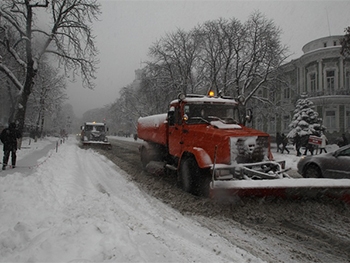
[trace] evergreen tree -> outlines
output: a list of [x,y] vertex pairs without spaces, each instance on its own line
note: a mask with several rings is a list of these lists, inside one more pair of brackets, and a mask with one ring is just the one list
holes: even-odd
[[341,40],[342,49],[341,50],[341,54],[346,57],[349,57],[350,55],[350,26],[346,28],[345,29],[345,34],[344,36]]
[[305,135],[319,134],[319,132],[325,130],[325,128],[322,124],[322,119],[318,118],[318,114],[313,108],[313,102],[312,102],[306,98],[302,98],[297,101],[296,108],[294,111],[293,119],[289,126],[291,129],[287,136],[289,138],[294,138],[298,135],[301,137]]

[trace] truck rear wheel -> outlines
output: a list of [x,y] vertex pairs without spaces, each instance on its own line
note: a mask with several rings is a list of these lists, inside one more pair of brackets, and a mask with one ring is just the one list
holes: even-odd
[[165,149],[164,147],[160,145],[147,143],[147,144],[141,146],[140,151],[141,161],[144,169],[145,167],[146,169],[147,164],[152,161],[162,161],[163,159]]
[[191,157],[187,157],[181,162],[179,174],[180,183],[183,190],[194,195],[201,196],[209,196],[209,189],[210,177],[209,170],[204,169],[200,169],[195,158]]
[[141,162],[144,169],[146,169],[147,164],[150,162],[149,153],[147,149],[145,148],[147,147],[142,147],[140,150]]

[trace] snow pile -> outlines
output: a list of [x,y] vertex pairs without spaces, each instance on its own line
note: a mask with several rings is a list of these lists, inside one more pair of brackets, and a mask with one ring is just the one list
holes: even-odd
[[219,129],[242,129],[242,127],[240,125],[236,124],[228,124],[224,123],[221,121],[211,121],[210,124],[218,128]]
[[7,262],[163,262],[261,262],[263,261],[234,246],[225,239],[213,234],[209,230],[139,190],[132,182],[126,180],[121,171],[109,160],[91,150],[83,150],[78,147],[73,137],[59,146],[56,153],[56,139],[39,141],[23,148],[18,152],[18,168],[0,172],[0,262]]

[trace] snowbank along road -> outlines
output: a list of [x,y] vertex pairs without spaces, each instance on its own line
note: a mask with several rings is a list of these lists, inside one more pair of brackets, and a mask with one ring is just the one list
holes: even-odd
[[[37,164],[26,162],[20,158],[17,168],[0,171],[0,262],[106,262],[221,262],[260,263],[264,261],[239,248],[224,238],[197,223],[197,222],[149,195],[128,179],[118,167],[105,157],[92,150],[79,149],[75,140],[69,140],[60,146],[58,152],[52,148],[47,152],[43,143],[46,138],[42,141],[32,144],[27,148],[19,151],[19,157],[30,152],[31,161],[38,160]],[[29,168],[26,164],[31,164]]]
[[112,151],[98,151],[106,156],[126,172],[126,176],[131,180],[139,185],[140,189],[153,196],[182,213],[190,217],[209,229],[216,235],[223,237],[233,244],[268,262],[350,262],[350,206],[330,199],[307,200],[285,200],[273,198],[269,199],[261,199],[249,198],[237,200],[233,203],[218,203],[211,199],[197,197],[184,192],[177,187],[175,177],[168,175],[154,175],[143,171],[138,150],[139,142],[135,142],[113,138],[109,139],[113,146]]

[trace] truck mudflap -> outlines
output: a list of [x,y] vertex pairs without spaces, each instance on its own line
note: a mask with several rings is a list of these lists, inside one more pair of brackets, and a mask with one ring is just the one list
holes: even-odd
[[330,179],[308,178],[281,178],[283,179],[267,180],[233,180],[225,181],[213,180],[210,184],[210,197],[219,200],[231,200],[235,197],[277,197],[287,199],[318,199],[325,198],[337,199],[350,205],[350,179]]

